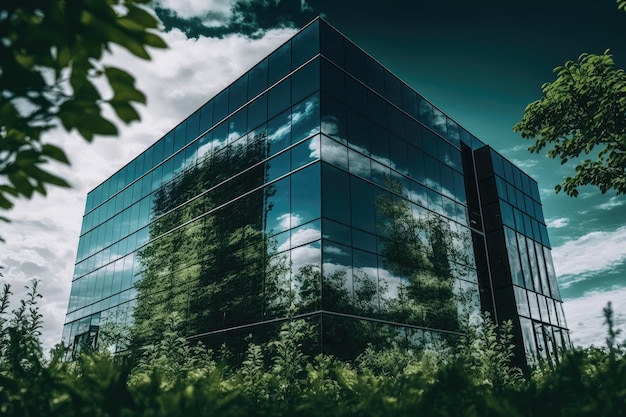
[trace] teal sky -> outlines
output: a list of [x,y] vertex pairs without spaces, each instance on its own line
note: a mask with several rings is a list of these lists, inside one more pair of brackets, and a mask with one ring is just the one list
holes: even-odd
[[553,187],[573,171],[573,167],[527,151],[529,143],[510,129],[520,119],[527,104],[541,97],[541,84],[555,79],[552,69],[578,57],[582,52],[599,53],[610,48],[618,67],[626,68],[626,46],[624,34],[626,13],[618,11],[614,0],[572,1],[527,1],[514,3],[488,0],[471,1],[448,0],[433,2],[411,2],[392,0],[384,2],[346,0],[339,2],[320,0],[308,3],[324,15],[328,21],[467,129],[538,180],[560,280],[573,339],[584,344],[600,344],[603,340],[593,340],[588,332],[593,325],[584,322],[586,316],[598,316],[606,300],[612,300],[621,318],[626,312],[619,310],[626,287],[626,197],[608,193],[604,195],[592,187],[582,188],[578,199],[554,193]]

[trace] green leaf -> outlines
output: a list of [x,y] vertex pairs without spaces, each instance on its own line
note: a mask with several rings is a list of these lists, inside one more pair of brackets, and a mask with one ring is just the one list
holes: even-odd
[[114,92],[114,96],[113,101],[119,102],[126,101],[133,101],[145,104],[146,100],[145,95],[134,87],[135,79],[129,74],[127,72],[115,67],[105,67],[104,71]]
[[[45,183],[61,187],[69,188],[70,186],[68,182],[62,178],[55,175],[38,167],[33,165],[27,171],[30,176],[37,181],[41,183]],[[41,187],[40,192],[45,191]]]
[[112,101],[110,103],[113,108],[120,119],[126,123],[130,123],[131,121],[140,120],[140,117],[136,110],[131,105],[126,102],[120,102]]
[[54,145],[48,144],[43,144],[41,149],[42,154],[48,157],[65,164],[69,165],[70,163],[64,151],[60,148]]

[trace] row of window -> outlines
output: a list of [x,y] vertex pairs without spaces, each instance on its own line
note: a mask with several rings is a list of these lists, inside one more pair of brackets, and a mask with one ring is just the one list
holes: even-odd
[[550,249],[506,227],[504,229],[509,263],[512,279],[514,284],[528,289],[552,298],[560,300],[561,298],[557,282]]
[[[327,312],[295,320],[304,322],[312,331],[304,344],[305,354],[310,355],[323,353],[344,359],[353,359],[373,344],[382,349],[398,344],[412,350],[439,349],[453,339],[459,337],[457,333],[404,326],[373,319],[349,317]],[[131,312],[134,307],[129,303],[65,325],[62,339],[77,351],[82,347],[76,346],[79,341],[93,342],[107,336],[102,328],[114,323],[119,327],[132,325]],[[217,349],[226,344],[233,355],[243,355],[249,342],[264,343],[273,339],[280,330],[281,322],[263,322],[225,332],[210,333],[202,336],[196,335],[208,348]],[[123,341],[111,339],[107,343],[113,343],[109,348],[114,352],[126,348]]]
[[538,201],[534,200],[512,185],[496,175],[495,177],[496,187],[499,198],[507,202],[517,210],[519,210],[530,215],[541,223],[545,223],[543,212],[541,205]]
[[[145,152],[140,155],[102,184],[89,193],[85,212],[88,212],[128,185],[162,161],[196,138],[198,134],[210,129],[213,125],[261,93],[314,56],[319,52],[318,22],[308,27],[263,60],[232,84],[214,97]],[[309,67],[294,84],[294,95],[303,94],[296,89],[305,89],[314,84],[316,71]],[[160,159],[150,157],[152,152],[157,155],[162,155]]]
[[[239,161],[240,162],[227,164],[205,184],[207,189],[254,164],[283,150],[287,147],[303,138],[315,133],[319,128],[319,96],[315,94],[310,97],[243,136],[241,134],[233,135],[225,132],[221,135],[219,126],[192,143],[183,151],[168,160],[101,206],[86,215],[83,220],[83,238],[98,225],[121,214],[129,207],[165,186],[177,176],[197,165],[218,164],[226,159]],[[312,153],[306,145],[301,145],[302,157]],[[79,248],[78,261],[93,252],[81,252]],[[149,214],[140,220],[146,222],[151,219]],[[289,155],[282,154],[280,158],[289,160]],[[276,165],[284,166],[284,162],[279,162],[276,157]],[[236,136],[236,140],[228,140]],[[301,152],[296,149],[292,153]],[[118,239],[123,236],[118,234]],[[147,211],[141,211],[145,215]]]
[[[412,89],[357,46],[330,27],[322,22],[320,36],[321,54],[334,64],[322,68],[323,79],[328,80],[329,88],[338,99],[347,103],[364,114],[368,114],[365,107],[364,95],[358,88],[359,82],[365,85],[426,126],[459,148],[462,141],[474,149],[484,145]],[[386,123],[383,119],[385,113],[384,109],[378,114],[372,114],[373,118],[382,125]],[[346,76],[343,71],[351,75]]]
[[528,214],[522,212],[516,208],[501,200],[500,199],[499,204],[502,224],[506,226],[510,227],[544,245],[550,247],[550,243],[546,225],[529,216]]
[[[92,212],[87,207],[82,234],[117,213],[129,204],[145,196],[195,161],[218,153],[234,142],[241,141],[242,137],[258,140],[257,135],[264,135],[271,145],[270,152],[276,152],[310,134],[310,131],[319,129],[319,96],[315,95],[303,100],[307,96],[319,88],[319,80],[311,79],[311,74],[319,74],[318,62],[314,61],[228,118],[182,150],[170,158],[171,153],[163,148],[168,143],[169,133],[123,169],[119,175],[133,171],[133,166],[145,160],[146,172],[157,166],[157,168]],[[107,192],[105,184],[114,182],[115,176],[97,188],[103,195],[104,201],[118,191]],[[292,77],[294,86],[293,92],[291,86]],[[141,174],[130,177],[138,178]]]
[[562,305],[562,302],[556,301],[550,298],[534,292],[526,290],[518,286],[514,286],[515,297],[518,314],[544,323],[566,328],[567,326]]
[[[264,94],[220,124],[150,173],[96,210],[86,215],[83,224],[83,233],[118,213],[130,204],[158,188],[164,182],[168,181],[197,158],[215,152],[240,139],[245,131],[262,134],[264,128],[258,124],[270,117],[315,88],[318,82],[310,82],[309,72],[314,75],[318,71],[314,61],[271,90],[268,94]],[[347,115],[341,104],[335,104],[329,96],[324,101],[321,127],[325,133],[378,160],[391,166],[400,172],[408,174],[410,169],[422,172],[431,158],[435,158],[458,171],[462,171],[460,152],[411,119],[398,113],[402,134],[394,140],[395,135],[349,109]],[[274,123],[282,122],[276,132],[293,132],[292,142],[309,133],[313,126],[305,126],[304,119],[311,125],[319,118],[313,98],[292,108],[292,114],[282,114],[269,122],[268,127],[271,131]],[[159,164],[168,153],[163,154],[163,145],[168,143],[169,135],[143,153],[143,159],[152,166]],[[308,81],[303,91],[289,100],[289,88],[292,77],[294,86],[302,84],[296,78],[303,75]],[[426,163],[406,159],[415,149],[424,151],[427,156]],[[272,132],[268,132],[273,150],[289,144],[283,136],[278,140],[272,140]],[[409,147],[403,142],[405,122],[408,140],[416,147]],[[272,106],[272,97],[286,97]],[[424,174],[412,173],[423,181]],[[430,181],[433,185],[440,186],[436,178]],[[284,85],[286,93],[280,92]]]
[[[107,279],[86,280],[71,297],[81,300],[99,301],[93,305],[68,315],[68,321],[96,313],[137,296],[139,307],[150,306],[150,312],[154,314],[161,309],[180,311],[194,318],[196,312],[187,312],[196,301],[200,310],[221,311],[231,316],[228,323],[222,324],[238,325],[270,318],[284,317],[286,310],[277,306],[284,302],[295,302],[301,313],[320,309],[374,317],[416,325],[452,330],[458,322],[455,318],[460,309],[477,312],[479,304],[477,284],[450,276],[439,276],[434,268],[414,271],[407,277],[398,277],[389,256],[381,256],[324,240],[317,240],[267,258],[254,258],[255,244],[249,245],[245,251],[234,251],[227,264],[215,266],[212,258],[199,265],[182,265],[177,270],[168,270],[161,267],[181,255],[174,253],[164,259],[143,259],[148,266],[135,289],[124,290],[113,297],[96,286]],[[262,310],[257,311],[258,315],[250,315],[250,305],[256,302]],[[232,296],[249,302],[242,304],[231,304]],[[214,330],[220,327],[220,323],[207,324],[205,330]],[[145,257],[167,253],[157,248],[154,253],[139,255]],[[216,279],[209,271],[222,271],[221,279]],[[202,300],[204,294],[211,299]],[[231,317],[242,314],[240,319]]]
[[[494,150],[490,148],[484,148],[477,152],[476,156],[477,160],[477,173],[479,181],[484,180],[491,177],[494,173],[509,184],[509,186],[502,184],[498,185],[498,191],[502,192],[500,196],[515,205],[515,201],[522,205],[522,198],[518,198],[516,191],[510,190],[510,185],[514,187],[537,202],[541,202],[537,182]],[[529,207],[528,212],[532,214],[533,210]]]
[[[322,180],[327,185],[322,188],[323,199],[322,212],[324,216],[358,227],[369,232],[382,234],[373,203],[384,196],[388,199],[397,198],[343,171],[324,165]],[[315,217],[320,214],[303,215],[307,210],[299,209],[294,211],[294,207],[307,207],[309,212],[320,205],[309,200],[320,184],[294,189],[307,190],[305,194],[291,193],[292,175],[254,193],[242,201],[258,201],[258,214],[249,214],[250,221],[254,223],[254,216],[265,219],[263,231],[267,237],[280,230],[277,224],[284,224],[284,217],[302,219]],[[79,253],[83,250],[95,251],[115,240],[115,234],[124,235],[135,227],[142,226],[152,217],[151,212],[163,213],[178,205],[169,201],[173,196],[182,195],[180,202],[188,202],[184,194],[189,183],[182,178],[173,184],[168,193],[159,194],[157,198],[145,198],[81,239]],[[465,207],[415,182],[404,179],[408,190],[398,181],[395,187],[391,177],[382,177],[374,182],[403,196],[414,203],[403,202],[416,218],[425,218],[428,214],[427,207],[436,213],[443,214],[463,225],[467,225],[467,216]],[[255,187],[254,181],[249,181],[247,176],[239,176],[237,182],[228,182],[188,204],[195,210],[180,208],[159,218],[150,227],[151,240],[163,233],[245,193],[247,189]],[[117,242],[76,265],[75,278],[82,276],[99,267],[113,261],[143,245],[148,239],[146,226]],[[319,138],[315,137],[293,148],[291,154],[287,152],[269,160],[263,169],[270,181],[306,163],[319,154]],[[212,171],[202,168],[200,172],[191,171],[187,173],[193,182],[201,183],[203,173],[212,178]],[[336,155],[336,147],[345,148],[333,141],[328,140],[336,145],[328,149],[322,146],[322,160],[326,154]],[[295,178],[298,184],[304,176],[300,172]],[[363,175],[363,165],[353,173]],[[262,204],[271,209],[263,214]],[[318,174],[307,174],[308,178],[315,179]],[[352,204],[344,201],[347,196],[351,196]],[[293,199],[298,200],[296,204],[288,205]],[[204,185],[196,188],[203,191]],[[255,171],[251,171],[254,178]]]
[[569,332],[565,329],[560,328],[531,320],[520,316],[520,322],[525,353],[529,364],[537,364],[539,359],[546,360],[555,363],[559,361],[563,350],[570,349],[572,345],[569,336]]
[[[217,145],[211,131],[174,158],[168,161],[102,206],[85,217],[84,224],[85,229],[89,229],[98,220],[109,215],[138,199],[137,194],[141,195],[153,192],[161,187],[163,182],[180,169],[193,167],[196,162],[212,156],[212,150],[226,150]],[[409,175],[449,197],[465,203],[465,195],[462,174],[440,163],[420,150],[409,145],[405,145],[406,153],[401,150],[394,154],[395,161],[381,158],[384,162],[396,169],[409,165]],[[314,132],[319,98],[315,95],[270,122],[266,131],[263,126],[247,134],[248,143],[256,143],[260,139],[267,139],[269,153],[277,152],[286,146],[296,138]],[[148,199],[143,199],[140,208],[139,203],[116,216],[118,220],[112,219],[98,229],[83,237],[79,250],[78,259],[82,259],[123,236],[145,225],[151,218]],[[348,153],[351,159],[350,172],[370,179],[370,174],[379,185],[384,186],[391,171],[380,163],[371,160],[371,168],[369,158],[354,151],[347,153],[345,148],[335,142],[323,138],[324,155],[329,162],[344,167],[348,165],[347,157]],[[465,210],[461,207],[454,208],[455,204],[437,194],[425,198],[429,191],[419,184],[412,184],[410,195],[424,206],[429,207],[434,211],[450,216],[461,222],[466,223]],[[310,150],[310,155],[320,154],[312,146],[303,144],[299,147],[306,153]],[[285,164],[278,159],[289,160],[288,155],[284,154],[274,160],[281,166]],[[231,145],[245,145],[246,141],[234,140]],[[408,185],[407,179],[397,175],[404,184]],[[173,164],[178,168],[173,171],[169,170]],[[92,245],[94,240],[101,243],[97,246]],[[268,180],[272,180],[272,174],[268,172]],[[231,152],[238,147],[230,147]],[[238,169],[246,166],[236,165]],[[267,166],[276,166],[275,162]],[[124,227],[130,222],[130,228]]]

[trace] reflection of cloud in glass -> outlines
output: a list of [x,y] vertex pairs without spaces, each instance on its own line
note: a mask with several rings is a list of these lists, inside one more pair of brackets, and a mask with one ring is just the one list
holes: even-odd
[[[292,125],[296,128],[300,123],[305,122],[315,113],[319,106],[317,97],[313,97],[307,101],[304,105],[304,111],[294,111],[292,114]],[[310,135],[311,134],[317,131],[317,126],[310,131]],[[293,109],[302,109],[303,105],[299,105]]]
[[276,217],[276,220],[278,220],[278,224],[280,228],[280,231],[283,231],[299,225],[301,221],[301,217],[299,215],[295,214],[288,213],[284,213]]
[[314,246],[314,244],[310,244],[298,247],[291,250],[291,257],[292,271],[297,271],[304,266],[313,264],[315,265],[319,265],[321,252],[321,248],[320,250],[318,241],[318,246]]
[[[334,274],[338,272],[346,272],[352,269],[351,266],[332,263],[323,263],[322,268],[323,266],[324,275],[330,275]],[[329,249],[325,247],[325,252]],[[334,248],[338,250],[340,249]]]
[[320,159],[321,155],[321,151],[320,138],[319,134],[311,139],[308,145],[310,152],[311,150],[309,157],[312,159]]
[[282,141],[286,138],[284,137],[289,137],[291,133],[291,126],[290,121],[288,118],[287,122],[282,125],[271,134],[270,134],[269,138],[270,142],[278,142]]
[[321,239],[321,232],[313,227],[305,227],[292,233],[291,237],[280,244],[280,245],[277,249],[278,252],[286,250],[293,247],[298,246],[317,240]]
[[445,133],[447,129],[446,128],[446,116],[440,111],[434,108],[433,109],[433,122],[435,129],[436,130],[441,133]]
[[326,252],[330,254],[342,255],[346,255],[346,252],[336,246],[326,245],[324,249],[325,251]]
[[321,121],[321,129],[322,133],[324,133],[334,137],[338,136],[339,132],[338,122],[338,118],[334,116],[325,116]]
[[418,204],[424,207],[427,207],[427,196],[424,188],[419,191],[413,190],[408,191],[408,196],[409,200]]
[[[388,167],[396,171],[398,170],[396,164],[388,158],[382,157],[376,154],[371,154],[371,158],[383,165],[373,164],[370,168],[370,157],[366,156],[368,152],[362,147],[351,144],[349,147],[350,151],[350,160],[349,164],[351,173],[364,177],[369,177],[372,170],[374,174],[389,174]],[[345,160],[346,150],[345,146],[327,138],[323,138],[323,160],[328,162],[336,166],[345,167]],[[327,121],[327,126],[322,128],[323,133],[331,134],[331,131],[338,131],[337,127],[332,124],[332,122]],[[339,138],[335,137],[335,139],[346,142],[345,138]],[[392,175],[399,176],[397,172],[392,172]]]

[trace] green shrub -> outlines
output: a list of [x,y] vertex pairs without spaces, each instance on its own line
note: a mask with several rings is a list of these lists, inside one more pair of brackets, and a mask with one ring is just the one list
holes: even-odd
[[64,347],[58,346],[47,361],[43,356],[40,341],[41,317],[37,305],[40,296],[34,281],[16,310],[9,312],[9,286],[5,285],[0,298],[0,416],[139,416],[154,417],[199,415],[240,416],[416,416],[590,416],[624,416],[626,408],[626,364],[623,344],[618,343],[619,331],[614,329],[611,307],[605,309],[608,336],[606,348],[573,349],[563,354],[559,363],[537,368],[528,379],[512,366],[511,323],[496,326],[487,315],[479,322],[468,326],[456,345],[432,350],[406,350],[394,343],[386,350],[371,346],[352,364],[322,355],[309,358],[302,352],[310,331],[307,322],[295,320],[285,322],[276,340],[264,345],[249,342],[241,366],[228,368],[200,344],[193,345],[177,333],[178,318],[175,313],[165,321],[159,342],[138,352],[138,357],[112,357],[107,351],[85,351],[69,362]]

